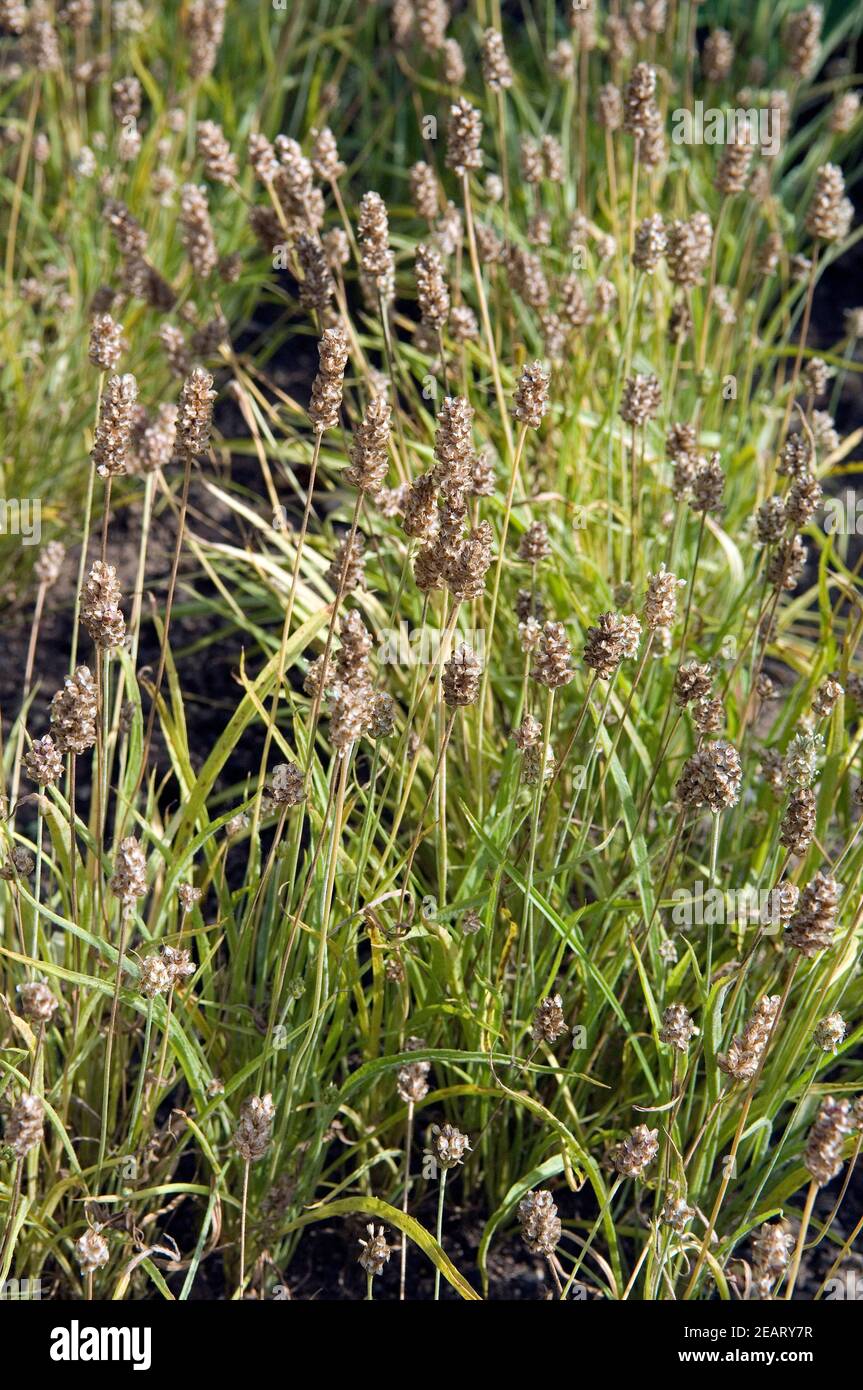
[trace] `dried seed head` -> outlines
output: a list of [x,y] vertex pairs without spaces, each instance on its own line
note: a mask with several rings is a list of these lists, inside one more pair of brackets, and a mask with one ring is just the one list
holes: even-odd
[[444,571],[445,582],[453,598],[460,602],[478,598],[483,592],[486,575],[491,563],[493,532],[489,522],[483,520],[447,555]]
[[772,1287],[788,1268],[791,1254],[794,1248],[794,1237],[783,1222],[772,1224],[764,1223],[752,1241],[753,1273],[756,1290],[760,1298],[768,1299]]
[[211,374],[201,367],[195,367],[184,382],[180,398],[176,428],[176,446],[179,457],[184,460],[191,459],[206,452],[209,446],[214,402],[216,394]]
[[177,892],[181,907],[184,913],[190,912],[202,899],[203,895],[202,890],[188,883],[181,883],[178,887]]
[[451,335],[456,343],[463,343],[478,338],[478,325],[476,317],[469,305],[454,305],[451,310],[449,323]]
[[809,77],[818,63],[820,38],[824,12],[819,4],[808,4],[803,9],[788,16],[784,26],[782,37],[786,61],[792,72],[799,77]]
[[755,1076],[765,1051],[778,1015],[781,996],[762,996],[758,1002],[742,1033],[734,1037],[726,1053],[717,1053],[716,1060],[720,1069],[735,1080],[748,1081]]
[[368,192],[363,197],[360,204],[358,231],[360,250],[361,270],[385,305],[393,298],[395,289],[395,264],[393,254],[389,247],[389,228],[386,207],[378,192]]
[[105,1266],[109,1259],[110,1251],[107,1241],[98,1228],[89,1227],[75,1242],[75,1256],[83,1273],[88,1275]]
[[725,724],[725,713],[723,701],[718,698],[704,698],[694,703],[692,711],[693,720],[699,732],[703,735],[721,731]]
[[22,1014],[27,1020],[40,1024],[45,1024],[49,1023],[58,1006],[58,1000],[44,981],[38,980],[33,980],[18,986],[17,991],[20,1001]]
[[42,1143],[44,1132],[44,1110],[42,1101],[37,1095],[25,1094],[13,1107],[6,1124],[5,1143],[10,1146],[15,1157],[20,1160]]
[[443,263],[440,255],[433,247],[421,244],[416,250],[416,278],[418,303],[422,322],[436,332],[441,331],[448,321],[450,310],[450,297],[445,278]]
[[348,593],[365,586],[364,566],[365,562],[365,539],[361,532],[357,532],[354,537],[353,544],[349,546],[349,536],[344,536],[337,546],[331,563],[326,575],[326,581],[335,593],[339,592]]
[[475,456],[472,440],[473,408],[465,397],[446,397],[437,418],[434,446],[435,467],[434,474],[436,482],[448,496],[457,496],[469,487]]
[[305,786],[303,773],[296,764],[289,762],[277,765],[274,769],[269,789],[270,798],[276,806],[289,808],[300,804],[305,798]]
[[330,704],[330,740],[339,755],[343,757],[351,746],[368,732],[371,718],[373,693],[370,686],[365,682],[353,684],[337,681],[333,687]]
[[220,125],[208,120],[199,123],[196,132],[197,154],[203,165],[205,177],[214,182],[229,185],[236,179],[238,172],[238,163]]
[[818,357],[811,357],[803,369],[803,378],[808,392],[814,400],[826,395],[833,372],[824,360]]
[[481,64],[483,80],[492,91],[499,92],[512,86],[513,76],[501,34],[495,29],[489,28],[484,33],[481,45]]
[[777,471],[780,475],[795,477],[801,474],[810,472],[812,463],[812,446],[807,433],[803,432],[789,435],[783,450],[781,459],[777,467]]
[[640,621],[633,615],[624,615],[610,611],[600,615],[595,626],[588,627],[583,654],[584,664],[594,671],[599,679],[610,680],[623,660],[633,658],[637,653],[641,630]]
[[839,699],[844,693],[843,687],[833,674],[826,678],[817,689],[812,700],[812,709],[817,718],[829,718],[833,711]]
[[842,239],[847,235],[853,215],[853,206],[845,194],[845,186],[842,171],[837,165],[827,163],[817,169],[815,186],[805,220],[806,229],[814,239],[830,243]]
[[667,236],[663,220],[659,214],[652,214],[640,222],[636,228],[633,253],[633,263],[636,269],[651,274],[656,270],[666,251],[667,245]]
[[172,324],[163,324],[159,330],[159,339],[166,356],[171,372],[178,377],[185,377],[191,368],[191,360],[183,331]]
[[789,849],[795,855],[802,856],[806,853],[814,838],[816,826],[816,796],[810,787],[796,788],[792,793],[780,827],[780,843]]
[[679,422],[671,425],[666,434],[666,450],[671,460],[676,462],[682,459],[692,459],[698,456],[698,440],[695,428],[690,424]]
[[762,276],[768,276],[774,274],[779,265],[783,248],[781,233],[769,231],[758,251],[756,262],[756,272]]
[[551,550],[547,528],[544,522],[536,521],[531,524],[522,536],[519,546],[518,553],[519,559],[532,565],[537,565],[550,556]]
[[160,994],[166,993],[171,985],[171,976],[164,961],[160,955],[150,955],[141,960],[139,978],[139,989],[145,998],[154,999]]
[[518,1211],[523,1241],[531,1253],[548,1257],[553,1254],[561,1238],[562,1228],[557,1207],[549,1190],[537,1190],[529,1193],[519,1203]]
[[418,216],[430,222],[434,221],[438,212],[438,186],[435,172],[427,163],[420,161],[412,166],[409,177],[411,201]]
[[463,52],[460,44],[454,38],[447,38],[442,45],[442,61],[444,81],[454,87],[458,87],[464,82],[467,70]]
[[32,873],[35,867],[35,859],[23,845],[14,845],[6,861],[0,869],[0,879],[7,881],[13,881],[17,876],[26,877]]
[[809,787],[817,776],[818,756],[823,747],[823,737],[806,729],[800,729],[794,734],[787,747],[783,765],[784,778],[790,784],[797,787]]
[[624,90],[623,103],[624,109],[623,130],[640,141],[654,122],[656,82],[656,70],[646,63],[641,62],[635,66]]
[[18,37],[24,32],[30,19],[26,5],[20,0],[2,0],[0,7],[0,27],[4,33]]
[[690,660],[679,667],[674,679],[673,693],[674,701],[678,708],[683,709],[689,704],[702,699],[710,694],[712,687],[711,669],[709,664],[701,664],[694,660]]
[[468,1137],[450,1123],[442,1126],[433,1125],[430,1131],[432,1154],[440,1169],[449,1170],[462,1163],[466,1154],[471,1148]]
[[397,1076],[397,1092],[402,1102],[418,1104],[424,1099],[429,1090],[428,1078],[430,1071],[430,1062],[420,1060],[416,1062],[407,1064],[399,1069]]
[[519,751],[523,752],[529,748],[538,746],[542,738],[542,723],[529,713],[524,716],[521,724],[513,733],[512,737]]
[[539,312],[544,312],[548,307],[550,300],[550,289],[540,258],[535,254],[523,248],[510,244],[503,253],[510,287],[527,305]]
[[723,508],[723,498],[725,479],[718,452],[714,452],[709,460],[702,461],[696,469],[692,485],[693,496],[690,504],[696,512],[707,514],[711,512],[720,512]]
[[63,772],[63,759],[49,734],[34,741],[23,759],[24,771],[29,778],[40,786],[50,785],[59,780]]
[[309,409],[309,417],[316,431],[320,433],[337,426],[343,395],[343,380],[348,357],[348,342],[346,330],[341,325],[324,330],[318,346],[320,367],[313,384]]
[[134,471],[149,473],[168,466],[175,456],[177,425],[179,410],[176,405],[165,403],[158,407],[155,419],[150,419],[145,411],[133,427],[132,438],[131,463]]
[[782,542],[770,556],[767,565],[767,580],[774,589],[782,588],[789,591],[795,589],[804,570],[808,552],[798,534],[793,537]]
[[571,0],[569,8],[569,23],[580,52],[585,53],[592,51],[597,46],[596,19],[596,11],[595,0]]
[[683,806],[697,808],[706,804],[715,815],[735,805],[739,799],[742,776],[742,771],[739,754],[734,746],[723,740],[716,740],[697,751],[687,759],[676,787],[676,797]]
[[376,492],[384,482],[388,469],[388,451],[391,428],[391,407],[383,396],[371,397],[361,422],[355,432],[351,448],[351,464],[345,472],[345,479],[363,492]]
[[184,28],[189,45],[189,74],[196,81],[208,77],[214,69],[223,35],[227,0],[191,0],[184,12]]
[[441,685],[444,701],[449,707],[463,707],[473,703],[478,696],[480,679],[482,674],[482,661],[466,644],[460,643],[452,656],[444,665],[441,677]]
[[296,242],[297,257],[302,275],[299,291],[300,301],[305,308],[324,314],[335,292],[335,284],[322,243],[319,238],[311,236],[303,230],[298,236]]
[[347,265],[350,259],[350,244],[346,233],[342,227],[334,227],[322,235],[322,241],[328,265],[333,272]]
[[544,1043],[551,1045],[563,1034],[568,1032],[568,1028],[563,1011],[563,1002],[560,994],[556,994],[542,1000],[535,1013],[532,1028],[532,1037],[537,1044]]
[[320,130],[312,129],[313,146],[311,160],[315,176],[322,182],[334,182],[345,173],[346,167],[339,157],[337,142],[330,127],[324,127]]
[[760,545],[770,545],[778,543],[782,538],[786,528],[787,520],[784,501],[782,497],[774,495],[762,502],[757,511],[755,520],[756,538]]
[[667,225],[667,249],[666,256],[670,278],[674,283],[682,288],[691,288],[701,284],[703,273],[709,260],[712,246],[713,230],[709,217],[705,213],[697,212],[687,221],[675,221]]
[[574,672],[571,667],[572,649],[563,624],[555,621],[547,621],[543,625],[531,670],[532,678],[551,691],[569,683],[574,678]]
[[685,586],[686,581],[667,571],[663,562],[657,574],[648,574],[644,606],[644,617],[646,625],[651,631],[661,628],[671,628],[677,619],[677,604],[678,590]]
[[789,522],[797,528],[802,528],[812,519],[819,507],[822,495],[822,488],[813,475],[805,472],[799,472],[794,476],[785,500],[786,515]]
[[846,1136],[853,1132],[852,1109],[850,1102],[844,1099],[837,1101],[831,1096],[827,1096],[822,1103],[815,1121],[808,1135],[804,1156],[804,1164],[816,1184],[820,1187],[828,1183],[841,1172],[843,1165],[843,1147]]
[[244,1101],[241,1107],[239,1120],[233,1136],[233,1144],[246,1163],[260,1160],[266,1153],[269,1146],[275,1113],[275,1109],[271,1094],[267,1093],[263,1096],[251,1096]]
[[466,177],[472,172],[482,167],[483,157],[480,146],[482,135],[482,122],[480,114],[464,97],[450,107],[450,120],[447,133],[446,165],[460,177]]
[[828,114],[828,128],[832,134],[845,134],[853,128],[859,114],[861,102],[860,95],[852,90],[838,96]]
[[835,1053],[844,1040],[847,1032],[847,1026],[841,1014],[836,1012],[824,1017],[818,1023],[814,1031],[814,1043],[821,1050]]
[[61,542],[52,540],[46,543],[41,549],[34,565],[34,573],[40,584],[48,588],[57,582],[60,576],[66,552],[66,548]]
[[656,418],[662,402],[660,383],[655,375],[637,375],[624,380],[620,410],[621,418],[627,423],[637,427],[642,427],[650,420]]
[[131,905],[135,899],[143,897],[147,892],[146,869],[146,857],[137,839],[133,836],[123,838],[115,852],[114,873],[109,882],[110,891],[127,906]]
[[724,196],[732,196],[746,190],[747,179],[754,151],[752,143],[748,141],[733,142],[726,145],[720,158],[714,180],[714,188]]
[[532,614],[528,614],[525,618],[521,619],[518,626],[520,646],[522,651],[526,653],[534,651],[541,641],[542,630],[540,621]]
[[126,472],[130,439],[137,396],[137,382],[132,374],[110,377],[102,402],[91,455],[99,475],[106,479]]
[[539,428],[543,418],[549,409],[549,373],[541,362],[536,361],[523,367],[516,389],[514,415],[521,423],[530,428]]
[[81,754],[93,747],[96,741],[96,723],[98,715],[98,706],[95,680],[87,666],[78,666],[73,677],[65,677],[63,689],[55,693],[51,703],[50,717],[54,740],[60,752],[65,753]]
[[619,88],[611,82],[600,87],[598,94],[598,102],[597,117],[599,125],[612,132],[618,130],[622,125],[624,112],[623,99]]
[[522,178],[527,185],[536,186],[540,184],[544,176],[544,165],[541,148],[538,142],[530,137],[522,136],[519,143],[520,155],[520,169]]
[[659,1037],[662,1042],[670,1045],[681,1051],[686,1051],[691,1040],[699,1031],[686,1008],[681,1004],[672,1004],[665,1009],[659,1033]]
[[575,73],[575,57],[572,44],[566,40],[560,40],[547,55],[549,68],[555,78],[562,82],[571,80]]
[[683,342],[691,335],[693,328],[693,319],[686,300],[680,299],[673,305],[669,315],[667,330],[669,341],[674,344]]
[[187,252],[195,277],[206,281],[218,265],[219,258],[210,218],[206,187],[187,184],[181,190],[179,215],[183,245]]
[[661,1210],[660,1221],[664,1224],[668,1225],[679,1234],[683,1233],[686,1227],[696,1214],[694,1208],[690,1207],[683,1199],[675,1194],[667,1197]]
[[122,353],[128,349],[128,344],[123,335],[122,326],[115,321],[109,312],[94,315],[90,328],[89,349],[89,361],[100,370],[114,371],[119,363]]
[[796,911],[786,934],[787,944],[810,960],[832,945],[837,923],[837,912],[841,886],[834,878],[819,871],[802,890]]
[[81,622],[96,645],[104,649],[118,648],[125,639],[125,620],[119,607],[121,593],[114,566],[95,560],[81,593]]
[[816,410],[812,412],[811,424],[815,449],[819,456],[829,458],[840,447],[840,438],[834,426],[834,421],[829,412]]
[[381,1276],[390,1257],[391,1250],[386,1240],[384,1226],[379,1226],[376,1234],[374,1225],[370,1223],[367,1227],[368,1240],[359,1240],[362,1250],[358,1259],[360,1264],[369,1276]]
[[655,1158],[658,1151],[658,1130],[651,1130],[644,1124],[635,1127],[630,1134],[614,1151],[614,1163],[618,1173],[623,1176],[637,1178],[641,1176],[646,1168]]
[[559,141],[553,135],[547,134],[541,138],[541,149],[544,165],[545,176],[551,182],[562,185],[565,181],[566,175],[566,169],[562,147]]
[[701,58],[702,71],[706,80],[712,82],[722,82],[728,75],[734,62],[735,52],[734,44],[729,33],[725,29],[717,28],[709,33],[704,43]]

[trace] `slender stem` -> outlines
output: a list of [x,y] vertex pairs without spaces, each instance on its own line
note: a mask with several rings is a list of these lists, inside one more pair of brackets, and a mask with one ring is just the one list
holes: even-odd
[[[447,1169],[443,1168],[440,1175],[439,1194],[437,1211],[436,1236],[438,1245],[442,1247],[442,1237],[445,1190],[447,1175]],[[439,1301],[440,1287],[440,1269],[436,1266],[435,1271],[434,1294],[434,1301]]]
[[809,1224],[818,1190],[818,1184],[813,1180],[809,1186],[796,1245],[788,1275],[784,1299],[789,1302],[793,1297]]
[[[411,1154],[414,1118],[414,1103],[411,1099],[408,1104],[405,1145],[404,1176],[404,1184],[402,1200],[402,1211],[407,1216],[409,1208],[409,1195]],[[400,1289],[399,1296],[401,1302],[405,1300],[407,1252],[408,1241],[404,1230],[401,1234],[400,1255]]]
[[245,1282],[245,1257],[248,1189],[250,1163],[247,1158],[244,1162],[241,1207],[240,1250],[240,1264],[238,1290],[238,1296],[242,1298]]

